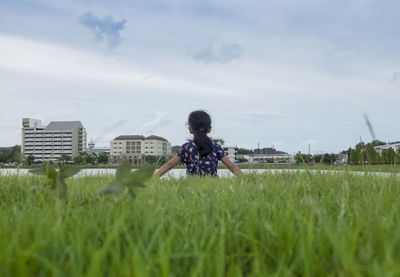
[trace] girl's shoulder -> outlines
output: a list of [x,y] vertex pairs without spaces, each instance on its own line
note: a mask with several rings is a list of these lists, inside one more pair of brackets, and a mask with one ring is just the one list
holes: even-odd
[[185,143],[180,147],[179,151],[188,151],[192,152],[195,147],[196,149],[196,146],[193,141],[189,141]]
[[181,146],[182,148],[187,147],[185,148],[195,146],[194,142],[191,140],[189,141],[188,141]]
[[222,149],[222,147],[219,143],[212,141],[213,148],[214,147],[217,149]]

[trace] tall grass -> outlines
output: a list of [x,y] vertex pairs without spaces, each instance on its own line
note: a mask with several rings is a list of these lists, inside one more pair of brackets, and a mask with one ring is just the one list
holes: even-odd
[[44,178],[29,176],[0,176],[0,276],[255,276],[328,276],[400,276],[400,180],[394,177],[358,176],[347,174],[313,174],[307,173],[297,173],[246,175],[241,178],[186,178],[175,180],[155,179],[149,182],[146,188],[137,191],[137,198],[134,202],[128,194],[97,196],[96,190],[111,181],[112,176],[84,177],[67,180],[69,192],[67,204],[58,199],[54,191],[31,189],[43,182]]

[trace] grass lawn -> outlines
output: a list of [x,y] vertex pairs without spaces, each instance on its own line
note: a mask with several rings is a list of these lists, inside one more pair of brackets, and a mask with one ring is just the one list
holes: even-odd
[[240,178],[184,178],[176,180],[153,179],[147,183],[147,187],[137,190],[137,197],[134,201],[127,193],[105,196],[97,196],[96,191],[111,181],[113,176],[94,176],[68,179],[68,203],[58,200],[56,192],[46,189],[31,189],[44,183],[47,179],[37,176],[0,176],[0,276],[268,276],[400,276],[400,178],[390,177],[318,174],[305,173],[295,173],[247,175]]
[[266,164],[257,164],[253,165],[240,166],[240,168],[247,169],[294,169],[317,170],[322,170],[345,171],[350,171],[373,172],[383,172],[396,173],[400,173],[400,164],[394,165],[347,165],[345,166],[341,165],[337,166],[331,165],[318,165],[320,164],[312,165],[289,165],[280,164],[282,165]]

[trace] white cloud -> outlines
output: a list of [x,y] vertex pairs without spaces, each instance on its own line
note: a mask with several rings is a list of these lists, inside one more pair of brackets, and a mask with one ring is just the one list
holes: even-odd
[[391,82],[395,82],[399,80],[400,80],[400,72],[394,72],[392,77]]
[[105,16],[101,18],[94,15],[90,12],[86,12],[79,17],[79,23],[88,28],[95,36],[97,40],[101,41],[105,41],[109,47],[115,47],[121,42],[120,33],[125,27],[126,20],[117,21],[111,16]]
[[183,78],[155,72],[151,74],[152,78],[146,78],[149,74],[141,69],[136,67],[128,62],[123,62],[75,49],[57,45],[0,34],[0,69],[11,70],[17,72],[29,73],[48,78],[56,78],[60,80],[82,80],[86,82],[106,83],[119,86],[126,85],[140,89],[155,89],[185,93],[189,91],[212,95],[219,94],[225,95],[227,91],[220,87],[210,86],[197,82],[190,81]]
[[94,134],[91,138],[95,143],[99,142],[103,142],[112,140],[112,138],[117,136],[115,131],[117,131],[115,130],[126,122],[126,121],[127,120],[123,119],[119,121],[110,126],[102,131],[102,132],[98,134]]
[[[51,120],[73,116],[82,121],[90,134],[102,134],[104,128],[125,117],[128,122],[120,129],[121,133],[132,134],[143,122],[150,121],[149,115],[164,111],[172,119],[167,128],[159,128],[156,133],[178,144],[188,135],[184,125],[188,112],[203,107],[214,113],[213,132],[224,137],[229,144],[256,145],[257,141],[268,147],[271,141],[286,141],[285,149],[278,150],[294,152],[309,145],[301,144],[302,138],[312,137],[317,146],[329,151],[342,150],[357,142],[358,134],[369,137],[361,115],[365,110],[373,117],[380,137],[395,140],[400,137],[400,131],[392,126],[400,115],[397,107],[400,98],[397,82],[390,82],[392,75],[396,80],[399,61],[396,49],[398,37],[384,35],[394,31],[399,20],[392,5],[377,3],[368,9],[360,0],[355,9],[338,9],[329,15],[330,7],[342,6],[329,3],[315,5],[311,8],[300,3],[295,5],[289,1],[278,3],[234,1],[228,7],[225,2],[168,1],[161,6],[144,1],[129,2],[124,5],[101,1],[94,6],[83,1],[57,1],[42,0],[34,11],[30,5],[5,3],[1,30],[20,37],[0,33],[0,94],[5,101],[0,101],[1,121],[19,125],[21,118],[30,115],[43,115]],[[88,31],[77,22],[77,16],[87,9],[101,15],[112,14],[117,20],[124,19],[132,23],[123,30],[123,42],[105,57],[101,46],[88,43]],[[2,129],[0,145],[12,145],[20,141],[10,134],[20,134],[20,127],[13,129]],[[209,44],[201,44],[189,56],[185,54],[196,41],[216,41]],[[383,11],[390,12],[383,21],[378,21]],[[60,110],[66,113],[43,114],[43,110],[50,112]],[[344,7],[354,6],[342,0]]]
[[243,52],[244,47],[238,44],[234,43],[219,43],[213,42],[215,43],[209,43],[197,49],[193,55],[193,59],[199,62],[208,63],[227,63],[240,58],[243,56]]
[[135,131],[135,134],[148,136],[147,135],[153,134],[160,128],[170,123],[170,121],[166,113],[158,113],[154,119],[145,123]]
[[288,116],[284,114],[283,114],[267,109],[252,107],[246,108],[248,107],[238,107],[238,111],[237,116],[243,119],[252,119],[259,120],[272,119],[285,118]]

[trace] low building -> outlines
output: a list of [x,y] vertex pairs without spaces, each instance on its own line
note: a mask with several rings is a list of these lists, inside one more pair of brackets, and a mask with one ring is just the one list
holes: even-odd
[[94,147],[90,153],[94,154],[98,156],[99,154],[103,154],[103,153],[107,155],[110,155],[110,148],[108,147]]
[[238,147],[236,146],[222,146],[223,150],[224,150],[225,154],[229,159],[231,162],[235,163],[237,162],[238,154]]
[[64,155],[70,156],[72,158],[79,156],[79,154],[86,151],[86,131],[81,122],[79,121],[52,121],[46,126],[42,126],[41,120],[29,118],[23,118],[22,123],[22,133],[21,152],[24,157],[33,156],[35,162],[51,161],[55,161]]
[[213,137],[211,138],[214,143],[217,143],[222,146],[224,145],[225,141],[223,138],[217,137]]
[[264,148],[260,149],[254,149],[254,154],[277,154],[277,152],[275,148]]
[[147,137],[140,135],[121,135],[112,140],[110,144],[110,163],[115,164],[119,164],[126,160],[130,161],[132,164],[141,165],[145,164],[145,156],[154,156],[163,157],[167,158],[171,156],[171,144],[164,138],[157,136],[152,135]]
[[[224,139],[223,139],[219,137],[210,137],[210,138],[214,143],[218,143],[219,145],[223,146],[225,142]],[[187,137],[186,139],[189,143],[189,141],[193,141],[193,137]]]
[[250,164],[251,163],[281,163],[290,164],[295,163],[295,160],[293,155],[289,154],[251,154],[249,155],[248,155]]
[[388,151],[386,150],[392,149],[396,152],[398,152],[400,149],[400,143],[398,142],[396,143],[387,144],[376,146],[375,145],[374,150],[381,155],[383,151]]

